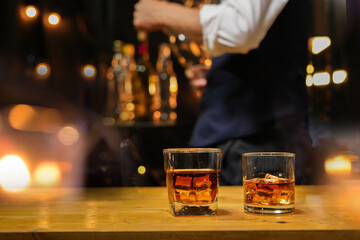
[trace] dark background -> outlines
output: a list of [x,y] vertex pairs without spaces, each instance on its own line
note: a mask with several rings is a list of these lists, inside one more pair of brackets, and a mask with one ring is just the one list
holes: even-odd
[[[52,107],[69,106],[86,122],[90,133],[95,124],[102,121],[107,88],[106,73],[112,57],[112,42],[117,39],[136,44],[136,32],[132,24],[133,7],[136,1],[126,0],[89,0],[14,1],[6,0],[0,2],[0,22],[1,26],[0,45],[0,107],[21,103]],[[309,87],[309,104],[311,131],[314,142],[314,155],[313,172],[323,174],[323,160],[331,154],[341,151],[352,151],[359,155],[360,137],[360,91],[359,44],[360,22],[359,18],[360,0],[346,0],[345,11],[339,13],[338,0],[322,1],[313,0],[310,31],[312,36],[325,35],[332,37],[332,45],[327,54],[331,55],[330,64],[334,67],[339,67],[348,70],[348,79],[344,84],[319,87]],[[177,110],[178,118],[177,124],[172,126],[159,126],[145,125],[104,127],[104,130],[92,132],[96,137],[87,157],[86,186],[103,186],[164,185],[162,149],[172,147],[185,147],[189,138],[199,110],[199,100],[189,86],[188,81],[184,76],[183,69],[173,56],[174,67],[179,83],[178,106]],[[158,45],[162,42],[167,42],[167,36],[161,32],[149,33],[150,59],[154,65],[157,58]],[[45,80],[38,80],[34,74],[34,67],[41,62],[47,62],[51,68],[51,76]],[[29,21],[23,19],[20,13],[21,9],[30,4],[36,6],[41,14],[36,19]],[[84,64],[93,64],[97,70],[96,78],[90,81],[83,78],[79,71]],[[46,23],[46,15],[51,12],[56,12],[61,15],[61,25],[50,28]],[[138,165],[144,165],[148,171],[143,176],[137,173]],[[314,182],[320,182],[317,177]]]

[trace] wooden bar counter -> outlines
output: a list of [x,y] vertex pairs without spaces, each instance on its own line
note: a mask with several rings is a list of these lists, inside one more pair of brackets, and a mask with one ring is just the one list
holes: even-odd
[[[360,239],[360,184],[351,185],[315,186],[296,186],[296,210],[294,214],[276,216],[245,214],[243,208],[243,194],[241,186],[220,187],[219,194],[219,214],[214,216],[175,217],[170,214],[168,203],[167,191],[165,187],[104,188],[98,189],[88,189],[73,194],[69,189],[68,196],[61,199],[44,200],[35,202],[29,201],[6,201],[2,199],[0,203],[0,239],[8,240],[19,239],[25,240],[30,239],[38,240],[47,239],[55,240],[71,239],[84,240],[99,239],[120,240],[133,239],[149,239],[153,240],[170,239],[263,239],[270,240],[274,239],[291,240],[304,239],[308,240],[317,239],[335,240],[350,239]],[[46,189],[42,193],[46,196]]]

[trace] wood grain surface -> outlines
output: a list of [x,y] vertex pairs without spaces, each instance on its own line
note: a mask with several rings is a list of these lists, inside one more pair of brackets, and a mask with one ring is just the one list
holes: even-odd
[[47,193],[55,190],[42,189],[40,193],[33,193],[40,198],[26,201],[24,199],[15,201],[4,197],[0,200],[0,239],[10,240],[15,239],[84,239],[88,240],[95,239],[198,239],[290,239],[324,239],[328,240],[337,239],[360,239],[360,185],[350,185],[318,186],[296,186],[296,210],[294,214],[276,216],[245,214],[243,208],[243,194],[241,186],[220,187],[219,194],[219,214],[214,216],[175,217],[170,214],[166,187],[107,188],[75,190],[71,189],[65,191],[62,198],[46,199]]

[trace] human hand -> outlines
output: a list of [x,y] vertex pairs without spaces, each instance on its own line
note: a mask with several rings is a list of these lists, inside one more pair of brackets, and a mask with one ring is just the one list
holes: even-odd
[[138,31],[144,31],[148,32],[160,30],[164,27],[161,21],[161,14],[165,11],[167,2],[163,0],[139,0],[137,4],[135,4],[135,10],[133,14],[134,20],[133,18],[133,23],[135,27]]
[[210,67],[202,64],[198,64],[200,65],[194,65],[186,69],[185,72],[186,77],[188,78],[190,82],[190,86],[196,91],[202,91],[205,87],[207,84],[206,76],[208,72]]

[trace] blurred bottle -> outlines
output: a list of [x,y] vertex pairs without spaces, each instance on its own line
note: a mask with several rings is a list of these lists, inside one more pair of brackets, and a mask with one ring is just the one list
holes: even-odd
[[152,96],[154,93],[154,85],[153,87],[154,79],[154,69],[149,59],[149,49],[147,35],[145,32],[141,31],[137,35],[138,44],[137,47],[137,54],[138,56],[136,62],[136,70],[137,74],[141,80],[142,86],[144,89],[145,98],[144,103],[146,111],[145,112],[144,120],[151,120],[150,108],[152,103]]
[[153,104],[151,108],[153,112],[153,121],[176,121],[177,117],[175,110],[177,106],[177,96],[178,88],[177,79],[175,74],[173,70],[173,64],[170,58],[171,54],[170,44],[164,43],[159,46],[159,52],[156,67],[155,92],[153,99]]
[[106,99],[105,114],[108,120],[108,124],[112,123],[113,124],[118,117],[120,113],[119,102],[119,85],[121,85],[121,62],[123,58],[123,51],[122,53],[123,42],[119,40],[115,40],[113,43],[113,49],[114,53],[112,58],[111,65],[108,69],[107,76],[108,81],[107,84],[107,94]]
[[138,75],[136,71],[136,63],[134,58],[135,52],[135,48],[133,44],[125,44],[123,50],[124,55],[121,64],[122,69],[121,73],[123,81],[123,84],[119,87],[120,91],[119,95],[120,99],[120,108],[121,110],[119,118],[121,122],[122,121],[142,120],[146,117],[145,94],[145,89],[143,88],[141,80]]

